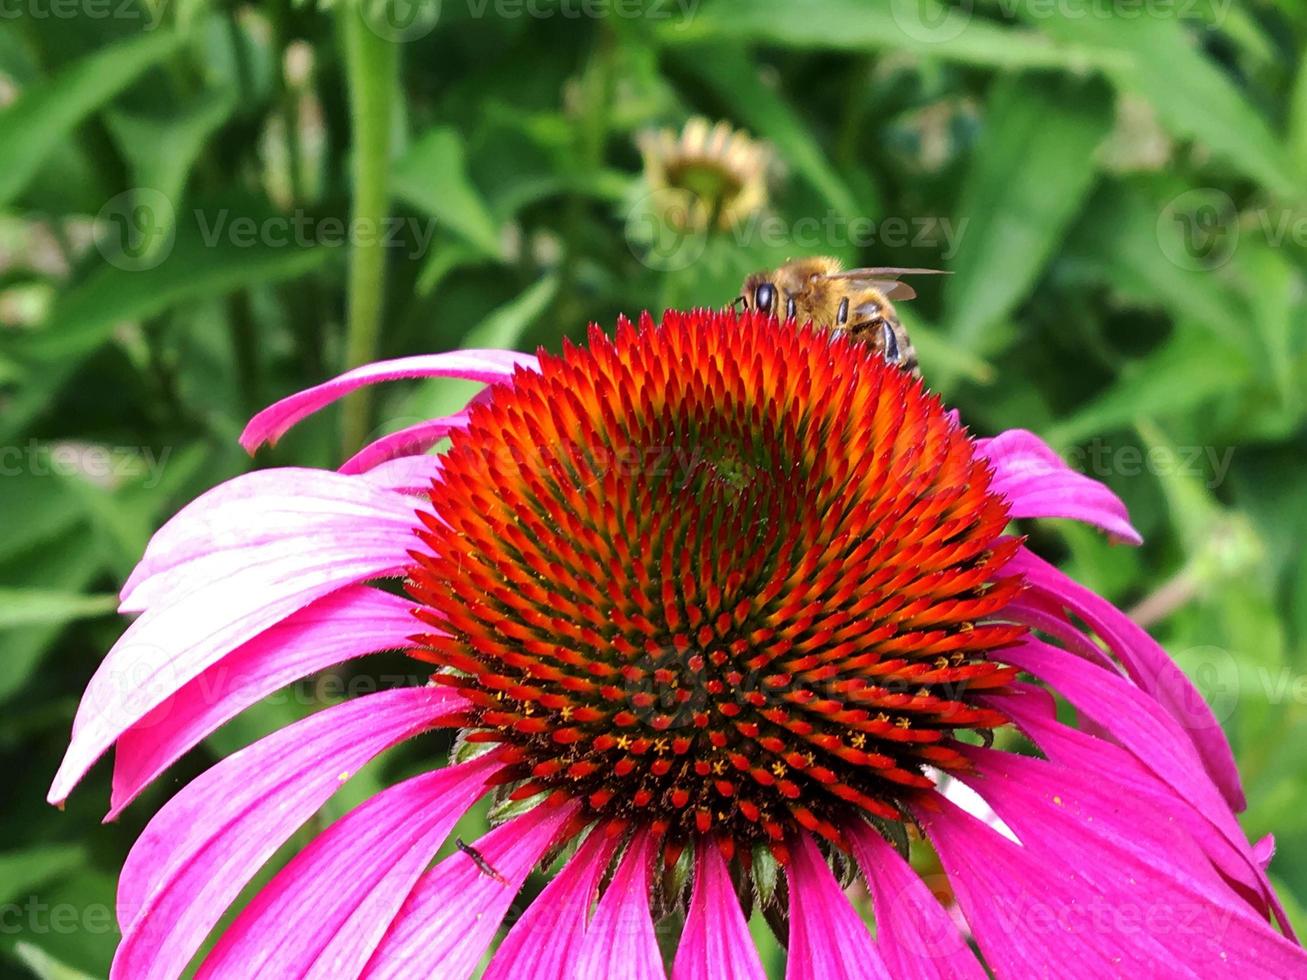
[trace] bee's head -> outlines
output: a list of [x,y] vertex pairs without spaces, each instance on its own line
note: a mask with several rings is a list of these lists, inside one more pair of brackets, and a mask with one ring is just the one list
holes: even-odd
[[768,315],[776,315],[778,290],[769,273],[755,273],[747,278],[742,287],[741,295],[736,302],[743,302],[745,309],[755,310]]

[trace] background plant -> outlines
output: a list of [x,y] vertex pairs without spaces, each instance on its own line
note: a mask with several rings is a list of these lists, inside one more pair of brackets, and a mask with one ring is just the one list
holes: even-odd
[[[112,594],[158,523],[194,494],[251,466],[234,439],[252,410],[362,359],[465,346],[557,347],[623,312],[729,302],[745,272],[800,254],[833,254],[850,263],[945,267],[955,274],[904,309],[928,378],[980,433],[1031,427],[1125,498],[1148,545],[1130,552],[1069,524],[1038,532],[1036,547],[1145,620],[1204,689],[1229,728],[1249,789],[1248,833],[1278,835],[1275,874],[1294,909],[1307,892],[1307,575],[1299,552],[1307,535],[1306,335],[1302,298],[1307,257],[1307,15],[1300,0],[1120,4],[986,0],[961,5],[845,0],[535,0],[360,0],[359,5],[213,4],[200,0],[0,0],[0,752],[6,777],[0,835],[0,974],[103,977],[114,941],[114,872],[150,812],[212,759],[332,700],[410,678],[402,657],[331,675],[273,699],[230,724],[111,828],[100,827],[108,768],[59,816],[42,803],[82,685],[119,630]],[[777,161],[768,209],[731,228],[681,234],[666,252],[649,235],[638,133],[695,116],[728,120],[767,140]],[[396,387],[307,424],[257,463],[332,466],[344,446],[460,404],[466,390],[433,382]],[[327,822],[424,755],[418,747],[348,784],[320,819]]]

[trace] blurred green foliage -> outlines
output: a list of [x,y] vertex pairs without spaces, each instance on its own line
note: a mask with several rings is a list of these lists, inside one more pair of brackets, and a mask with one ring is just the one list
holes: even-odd
[[[1248,833],[1279,838],[1274,874],[1295,914],[1307,891],[1307,621],[1304,271],[1307,267],[1307,13],[1301,0],[1102,3],[1086,0],[862,3],[857,0],[396,0],[326,6],[149,0],[0,0],[0,754],[6,774],[0,844],[0,972],[47,977],[104,976],[116,940],[111,915],[116,868],[144,821],[176,788],[215,758],[340,694],[311,683],[234,721],[111,827],[100,827],[109,774],[103,765],[61,815],[42,803],[82,686],[119,631],[111,597],[154,528],[192,495],[253,465],[234,440],[252,410],[339,371],[372,317],[381,357],[471,345],[553,349],[624,312],[729,302],[745,273],[797,255],[830,254],[860,264],[944,267],[955,274],[904,309],[928,378],[980,433],[1030,427],[1125,498],[1148,544],[1133,552],[1059,523],[1032,530],[1037,549],[1145,620],[1208,694],[1232,736],[1249,790]],[[751,222],[651,251],[636,134],[697,115],[729,120],[771,143],[778,162],[769,209]],[[436,381],[378,392],[374,435],[462,403],[465,388]],[[339,459],[341,415],[334,410],[306,424],[257,463],[331,466]],[[431,752],[419,745],[361,774],[332,802],[328,820]],[[380,205],[384,235],[367,237],[358,222]],[[782,954],[756,922],[774,968]]]

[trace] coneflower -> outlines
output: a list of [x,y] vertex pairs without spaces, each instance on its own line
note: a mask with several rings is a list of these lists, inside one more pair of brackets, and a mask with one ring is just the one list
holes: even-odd
[[[90,683],[50,797],[58,803],[103,752],[116,744],[111,816],[221,723],[286,684],[365,653],[403,648],[430,670],[430,684],[384,691],[326,708],[237,752],[182,789],[153,819],[122,868],[115,978],[178,977],[254,875],[356,770],[393,745],[436,727],[460,730],[451,759],[379,793],[330,826],[254,895],[204,960],[199,977],[468,977],[482,961],[531,870],[558,869],[495,949],[486,978],[762,978],[746,921],[756,907],[780,930],[789,977],[1302,976],[1305,960],[1264,873],[1270,842],[1251,847],[1234,818],[1244,799],[1222,731],[1164,651],[1115,608],[1035,556],[1007,528],[1012,518],[1071,517],[1137,543],[1123,506],[1106,488],[1070,470],[1030,432],[975,440],[935,395],[855,341],[748,314],[698,311],[599,332],[556,356],[473,350],[373,364],[282,401],[255,417],[242,440],[250,450],[362,384],[421,376],[466,377],[489,385],[464,412],[385,437],[333,472],[288,468],[249,473],[204,494],[159,530],[123,592],[123,610],[140,613]],[[503,823],[429,867],[460,816],[488,794],[499,798]],[[934,847],[956,906],[947,910],[904,857],[917,832]],[[853,877],[866,882],[874,931],[845,893]],[[665,965],[655,920],[684,925]],[[407,598],[375,584],[402,577]],[[1059,698],[1086,724],[1060,721]]]

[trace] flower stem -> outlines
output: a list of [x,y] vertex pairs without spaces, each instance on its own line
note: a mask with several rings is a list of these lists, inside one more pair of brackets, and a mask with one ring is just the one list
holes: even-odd
[[[375,359],[384,302],[385,255],[380,230],[389,212],[392,102],[398,87],[398,58],[396,45],[371,30],[357,5],[349,2],[342,7],[342,25],[353,139],[352,176],[353,187],[352,234],[347,283],[347,308],[346,369]],[[358,449],[369,431],[371,399],[366,387],[351,395],[343,406],[342,443],[347,455]],[[359,234],[361,228],[375,233]]]

